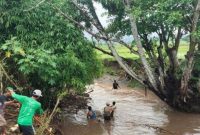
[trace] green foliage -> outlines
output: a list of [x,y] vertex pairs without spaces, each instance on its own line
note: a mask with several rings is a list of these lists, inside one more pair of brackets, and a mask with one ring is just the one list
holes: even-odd
[[133,79],[134,80],[130,80],[128,84],[129,87],[134,88],[142,88],[143,90],[144,86],[143,86],[137,81]]
[[[69,48],[65,50],[65,52],[60,53],[56,53],[50,50],[45,50],[41,48],[36,49],[30,48],[25,49],[26,53],[20,54],[21,47],[18,41],[12,41],[15,39],[11,39],[11,40],[2,45],[2,49],[6,52],[9,51],[12,53],[12,57],[9,59],[14,59],[18,65],[21,72],[28,76],[31,75],[37,76],[37,80],[42,80],[42,83],[47,83],[52,86],[59,86],[61,89],[65,85],[67,85],[67,88],[74,88],[80,92],[83,92],[85,85],[93,80],[93,78],[98,76],[100,72],[99,67],[101,65],[97,60],[94,52],[89,42],[85,42],[85,44],[81,44],[74,46],[68,46]],[[36,82],[37,85],[41,86],[40,82]],[[30,80],[35,81],[30,78]]]
[[[131,3],[131,8],[132,6],[131,12],[135,17],[137,22],[137,26],[139,34],[142,40],[148,36],[148,40],[153,40],[154,36],[158,36],[158,34],[162,34],[166,36],[165,34],[169,34],[169,38],[173,40],[176,36],[176,32],[179,26],[187,32],[189,30],[190,24],[189,19],[192,15],[193,11],[192,10],[194,5],[194,1],[192,0],[147,0],[149,1],[143,0],[135,0],[135,1]],[[131,30],[129,19],[127,17],[127,13],[130,13],[130,11],[126,11],[125,8],[123,1],[122,0],[120,4],[118,1],[108,0],[98,0],[108,11],[109,15],[114,15],[114,17],[109,25],[107,29],[107,33],[115,35],[114,34],[118,33],[119,38],[125,35],[132,35]],[[161,33],[164,31],[166,33]],[[160,30],[163,29],[163,31]]]
[[[73,89],[78,93],[84,92],[86,85],[92,82],[94,78],[98,77],[101,73],[101,64],[98,60],[90,42],[85,39],[82,31],[71,23],[62,18],[51,8],[49,4],[44,2],[38,7],[28,10],[26,10],[38,3],[31,0],[26,2],[21,0],[15,0],[11,1],[1,1],[0,6],[0,33],[1,31],[0,40],[1,50],[2,58],[10,70],[19,73],[15,75],[16,79],[20,73],[23,75],[29,83],[25,85],[30,85],[29,87],[42,89],[45,96],[48,95],[45,99],[47,104],[51,99],[56,97],[55,94],[57,94],[64,90]],[[64,8],[65,6],[62,1],[56,1],[57,4]],[[68,5],[65,10],[72,12]],[[77,14],[74,11],[74,18]],[[48,90],[52,88],[52,92]]]
[[106,66],[104,69],[104,71],[106,74],[113,75],[113,76],[117,75],[117,71],[113,69],[113,67]]

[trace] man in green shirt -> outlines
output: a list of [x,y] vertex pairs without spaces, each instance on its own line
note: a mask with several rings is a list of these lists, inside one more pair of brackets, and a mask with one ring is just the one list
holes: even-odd
[[15,99],[21,103],[20,113],[19,111],[19,113],[17,122],[19,126],[20,131],[24,134],[22,135],[34,135],[35,133],[33,126],[33,118],[35,114],[41,115],[43,112],[42,107],[41,109],[41,104],[37,101],[41,96],[42,98],[42,94],[40,90],[34,90],[32,96],[33,97],[29,97],[21,95],[16,94],[14,91],[10,90],[10,95]]

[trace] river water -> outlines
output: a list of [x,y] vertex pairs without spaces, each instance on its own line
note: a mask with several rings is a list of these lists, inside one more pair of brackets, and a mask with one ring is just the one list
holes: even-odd
[[[114,119],[109,122],[105,122],[99,115],[100,122],[94,121],[87,121],[86,116],[87,110],[81,110],[76,114],[66,114],[62,124],[62,129],[65,135],[172,135],[200,135],[200,114],[191,114],[183,113],[175,111],[169,107],[164,103],[158,99],[155,95],[148,91],[147,97],[144,95],[144,91],[131,88],[127,87],[127,82],[116,77],[107,75],[95,81],[91,87],[95,90],[89,95],[92,99],[89,104],[96,110],[98,114],[103,111],[106,102],[116,101],[117,108],[114,115]],[[116,90],[112,90],[112,83],[113,79],[118,79],[121,89]]]

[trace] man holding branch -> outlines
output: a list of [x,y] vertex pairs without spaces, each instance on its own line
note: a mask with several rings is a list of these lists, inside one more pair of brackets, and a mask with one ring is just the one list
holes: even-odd
[[29,97],[21,95],[16,94],[13,90],[9,90],[11,96],[16,100],[21,103],[20,113],[19,111],[19,113],[17,122],[19,126],[19,128],[23,135],[34,135],[35,133],[35,131],[33,127],[33,119],[34,115],[40,115],[44,112],[43,111],[41,107],[41,104],[37,101],[42,95],[41,91],[36,89],[36,90],[33,91],[32,96],[33,97]]

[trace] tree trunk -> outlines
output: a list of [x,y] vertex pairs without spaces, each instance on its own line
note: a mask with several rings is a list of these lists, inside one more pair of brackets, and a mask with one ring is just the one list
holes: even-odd
[[142,84],[143,84],[143,81],[144,79],[135,74],[132,70],[126,63],[127,62],[122,61],[124,60],[119,56],[114,47],[112,43],[108,41],[107,44],[112,53],[114,57],[122,68],[131,76]]
[[[138,81],[142,84],[143,84],[143,80],[144,80],[142,77],[137,75],[131,68],[118,54],[111,41],[106,41],[107,44],[112,54],[117,61],[120,66],[132,77]],[[109,38],[107,34],[104,29],[104,28],[101,23],[97,15],[94,7],[93,6],[92,1],[90,1],[89,7],[90,6],[89,10],[91,10],[92,15],[95,21],[94,25],[100,32],[103,36],[104,38],[105,36],[108,40]]]
[[178,53],[178,47],[179,49],[180,42],[182,35],[181,30],[181,26],[180,28],[179,26],[178,31],[175,41],[175,46],[174,46],[177,53]]
[[200,4],[200,0],[198,0],[198,1],[193,17],[192,25],[191,27],[190,44],[189,51],[187,52],[186,59],[186,64],[183,74],[181,81],[181,85],[180,92],[184,98],[187,94],[188,86],[189,79],[191,78],[191,74],[194,64],[194,56],[195,48],[197,44],[197,40],[194,34],[196,32],[198,20],[199,20]]
[[[110,41],[108,36],[105,31],[102,25],[99,20],[98,16],[97,16],[93,6],[90,2],[90,10],[93,10],[93,14],[95,22],[96,23],[93,23],[95,27],[99,30],[100,30],[100,32],[102,36],[102,37],[94,33],[86,28],[80,23],[76,21],[72,18],[70,17],[59,9],[59,8],[55,6],[51,3],[49,3],[52,7],[54,9],[60,13],[64,18],[70,21],[76,25],[80,26],[79,27],[87,32],[97,39],[101,39],[105,41],[106,41],[106,42],[108,46],[111,51],[112,54],[119,64],[127,73],[142,84],[145,84],[143,83],[144,79],[143,80],[142,76],[137,75],[126,63],[118,54],[115,49],[112,42]],[[88,16],[86,12],[83,13],[85,14],[83,15]],[[78,6],[77,3],[73,3],[77,6]],[[77,9],[81,10],[80,8]],[[90,17],[89,19],[91,19]]]
[[178,67],[179,67],[179,63],[177,55],[178,53],[178,49],[180,44],[180,40],[182,36],[181,30],[181,26],[180,28],[179,26],[178,31],[175,41],[175,45],[171,48],[167,48],[167,51],[166,49],[169,58],[170,64],[170,71],[173,75],[175,74]]
[[170,47],[167,51],[168,57],[169,57],[170,67],[170,71],[173,75],[175,73],[177,68],[178,68],[179,64],[177,56],[177,51],[173,46],[171,49]]
[[[147,74],[148,79],[152,86],[156,91],[159,91],[157,85],[156,80],[153,73],[151,68],[145,57],[145,55],[141,42],[139,38],[138,32],[135,19],[133,15],[131,13],[128,14],[130,21],[132,34],[137,45],[139,55],[145,70],[146,76]],[[131,10],[130,2],[129,0],[125,0],[126,2],[126,6],[130,13]]]
[[198,51],[200,51],[200,43],[198,43]]

